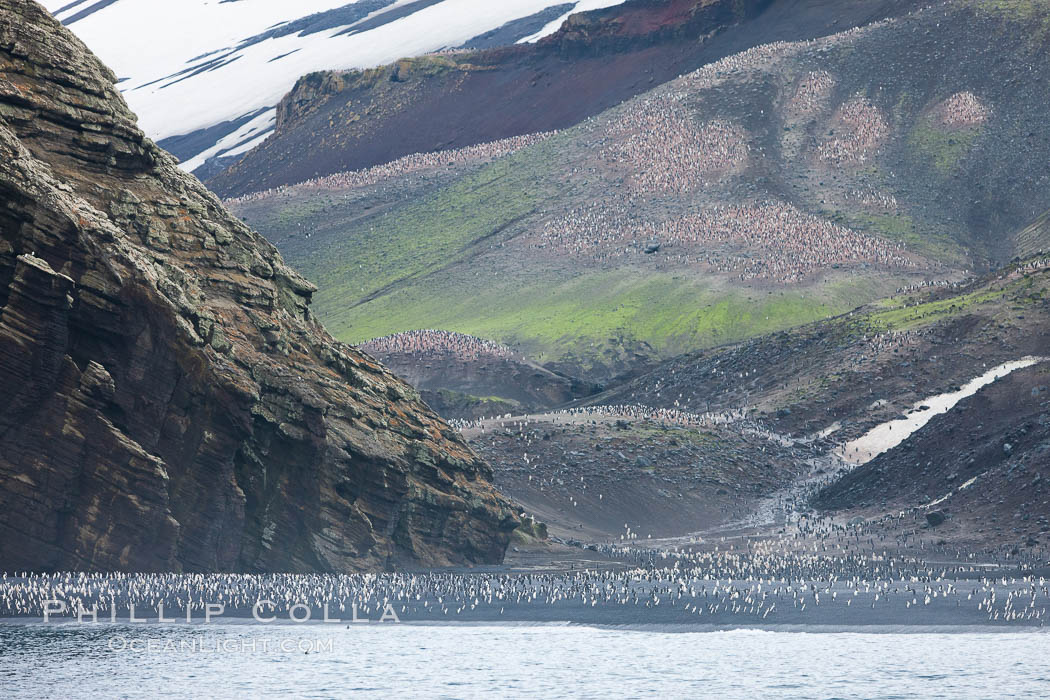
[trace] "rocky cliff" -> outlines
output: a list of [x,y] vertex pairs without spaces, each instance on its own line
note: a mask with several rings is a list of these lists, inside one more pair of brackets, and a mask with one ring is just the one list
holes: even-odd
[[116,77],[39,6],[26,0],[0,0],[0,385],[6,395],[0,406],[0,569],[339,571],[395,566],[498,563],[517,518],[489,483],[490,470],[408,387],[372,359],[333,340],[309,312],[312,285],[286,266],[274,247],[227,213],[215,197],[144,136],[113,85]]

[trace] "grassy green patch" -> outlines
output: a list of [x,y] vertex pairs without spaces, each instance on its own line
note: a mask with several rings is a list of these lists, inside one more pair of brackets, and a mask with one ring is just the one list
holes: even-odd
[[1019,232],[1016,237],[1018,252],[1024,256],[1032,255],[1044,251],[1050,251],[1050,210],[1042,214],[1032,223]]
[[1002,19],[998,27],[994,27],[988,21],[988,41],[994,41],[996,35],[1005,36],[1009,35],[1022,36],[1033,46],[1043,44],[1050,35],[1050,10],[1045,0],[967,0],[970,5],[989,19],[993,17]]
[[983,11],[998,14],[1014,20],[1019,20],[1028,23],[1037,22],[1039,26],[1046,28],[1050,20],[1045,0],[969,0],[972,5]]
[[331,199],[326,196],[318,196],[308,199],[304,198],[286,206],[274,208],[270,225],[283,230],[293,229],[297,225],[309,223],[325,213],[332,205]]
[[423,327],[438,327],[487,337],[521,347],[541,362],[575,357],[583,367],[614,364],[618,353],[627,348],[645,347],[662,358],[696,348],[709,347],[795,326],[843,312],[877,297],[886,290],[874,283],[854,281],[768,292],[758,290],[713,288],[701,279],[633,269],[582,272],[570,278],[528,278],[505,275],[498,277],[438,274],[350,309],[342,307],[338,294],[323,288],[316,301],[323,321],[339,339],[357,343],[383,334]]
[[920,156],[930,167],[934,173],[942,178],[950,177],[960,162],[969,151],[980,131],[977,127],[953,130],[938,128],[928,119],[921,119],[908,135],[908,146]]
[[956,296],[945,299],[907,306],[898,298],[895,305],[883,304],[890,307],[873,313],[866,318],[867,322],[880,331],[901,331],[923,326],[968,312],[977,305],[1001,299],[1006,295],[1006,291],[995,289],[984,289]]
[[520,405],[520,402],[516,400],[499,396],[477,396],[472,394],[445,389],[438,389],[434,393],[451,402],[486,403],[504,403],[514,405]]
[[298,262],[298,268],[344,306],[349,307],[393,284],[406,281],[463,259],[472,245],[497,233],[517,219],[531,212],[535,206],[535,191],[525,186],[512,157],[497,162],[419,202],[414,202],[392,213],[382,215],[352,229],[326,246],[320,246]]
[[905,244],[909,250],[950,265],[965,263],[965,253],[963,247],[948,234],[921,231],[912,218],[906,214],[876,214],[860,211],[845,211],[828,217],[850,228],[882,236],[890,240],[897,241]]

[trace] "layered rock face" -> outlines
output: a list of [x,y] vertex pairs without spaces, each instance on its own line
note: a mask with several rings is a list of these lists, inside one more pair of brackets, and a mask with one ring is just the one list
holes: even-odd
[[0,403],[0,570],[344,571],[383,567],[498,563],[517,520],[511,508],[489,485],[490,470],[406,385],[370,358],[333,340],[309,312],[312,285],[285,266],[275,248],[230,215],[196,179],[179,171],[173,158],[144,137],[114,86],[115,76],[41,7],[25,0],[0,0],[0,385],[5,395]]

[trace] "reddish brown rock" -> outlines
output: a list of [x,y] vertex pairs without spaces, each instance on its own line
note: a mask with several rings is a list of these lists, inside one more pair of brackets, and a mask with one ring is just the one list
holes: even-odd
[[312,285],[286,266],[274,247],[227,213],[216,198],[143,135],[113,85],[115,78],[83,45],[32,1],[0,0],[0,384],[6,395],[0,406],[0,569],[84,569],[238,571],[345,571],[387,566],[492,563],[500,561],[517,518],[489,483],[490,471],[454,432],[421,403],[412,389],[365,355],[334,341],[309,312]]

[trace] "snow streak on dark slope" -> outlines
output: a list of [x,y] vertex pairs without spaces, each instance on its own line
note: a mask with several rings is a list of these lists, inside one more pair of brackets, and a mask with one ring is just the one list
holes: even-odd
[[513,44],[540,31],[548,24],[574,9],[577,3],[573,2],[547,8],[533,15],[510,21],[502,26],[479,35],[464,43],[461,48],[478,50],[498,47]]
[[[119,0],[100,0],[70,15],[63,20],[63,24],[69,25],[91,15],[92,14],[118,1]],[[85,0],[78,0],[62,9],[71,9],[75,6],[79,6],[83,5]]]

